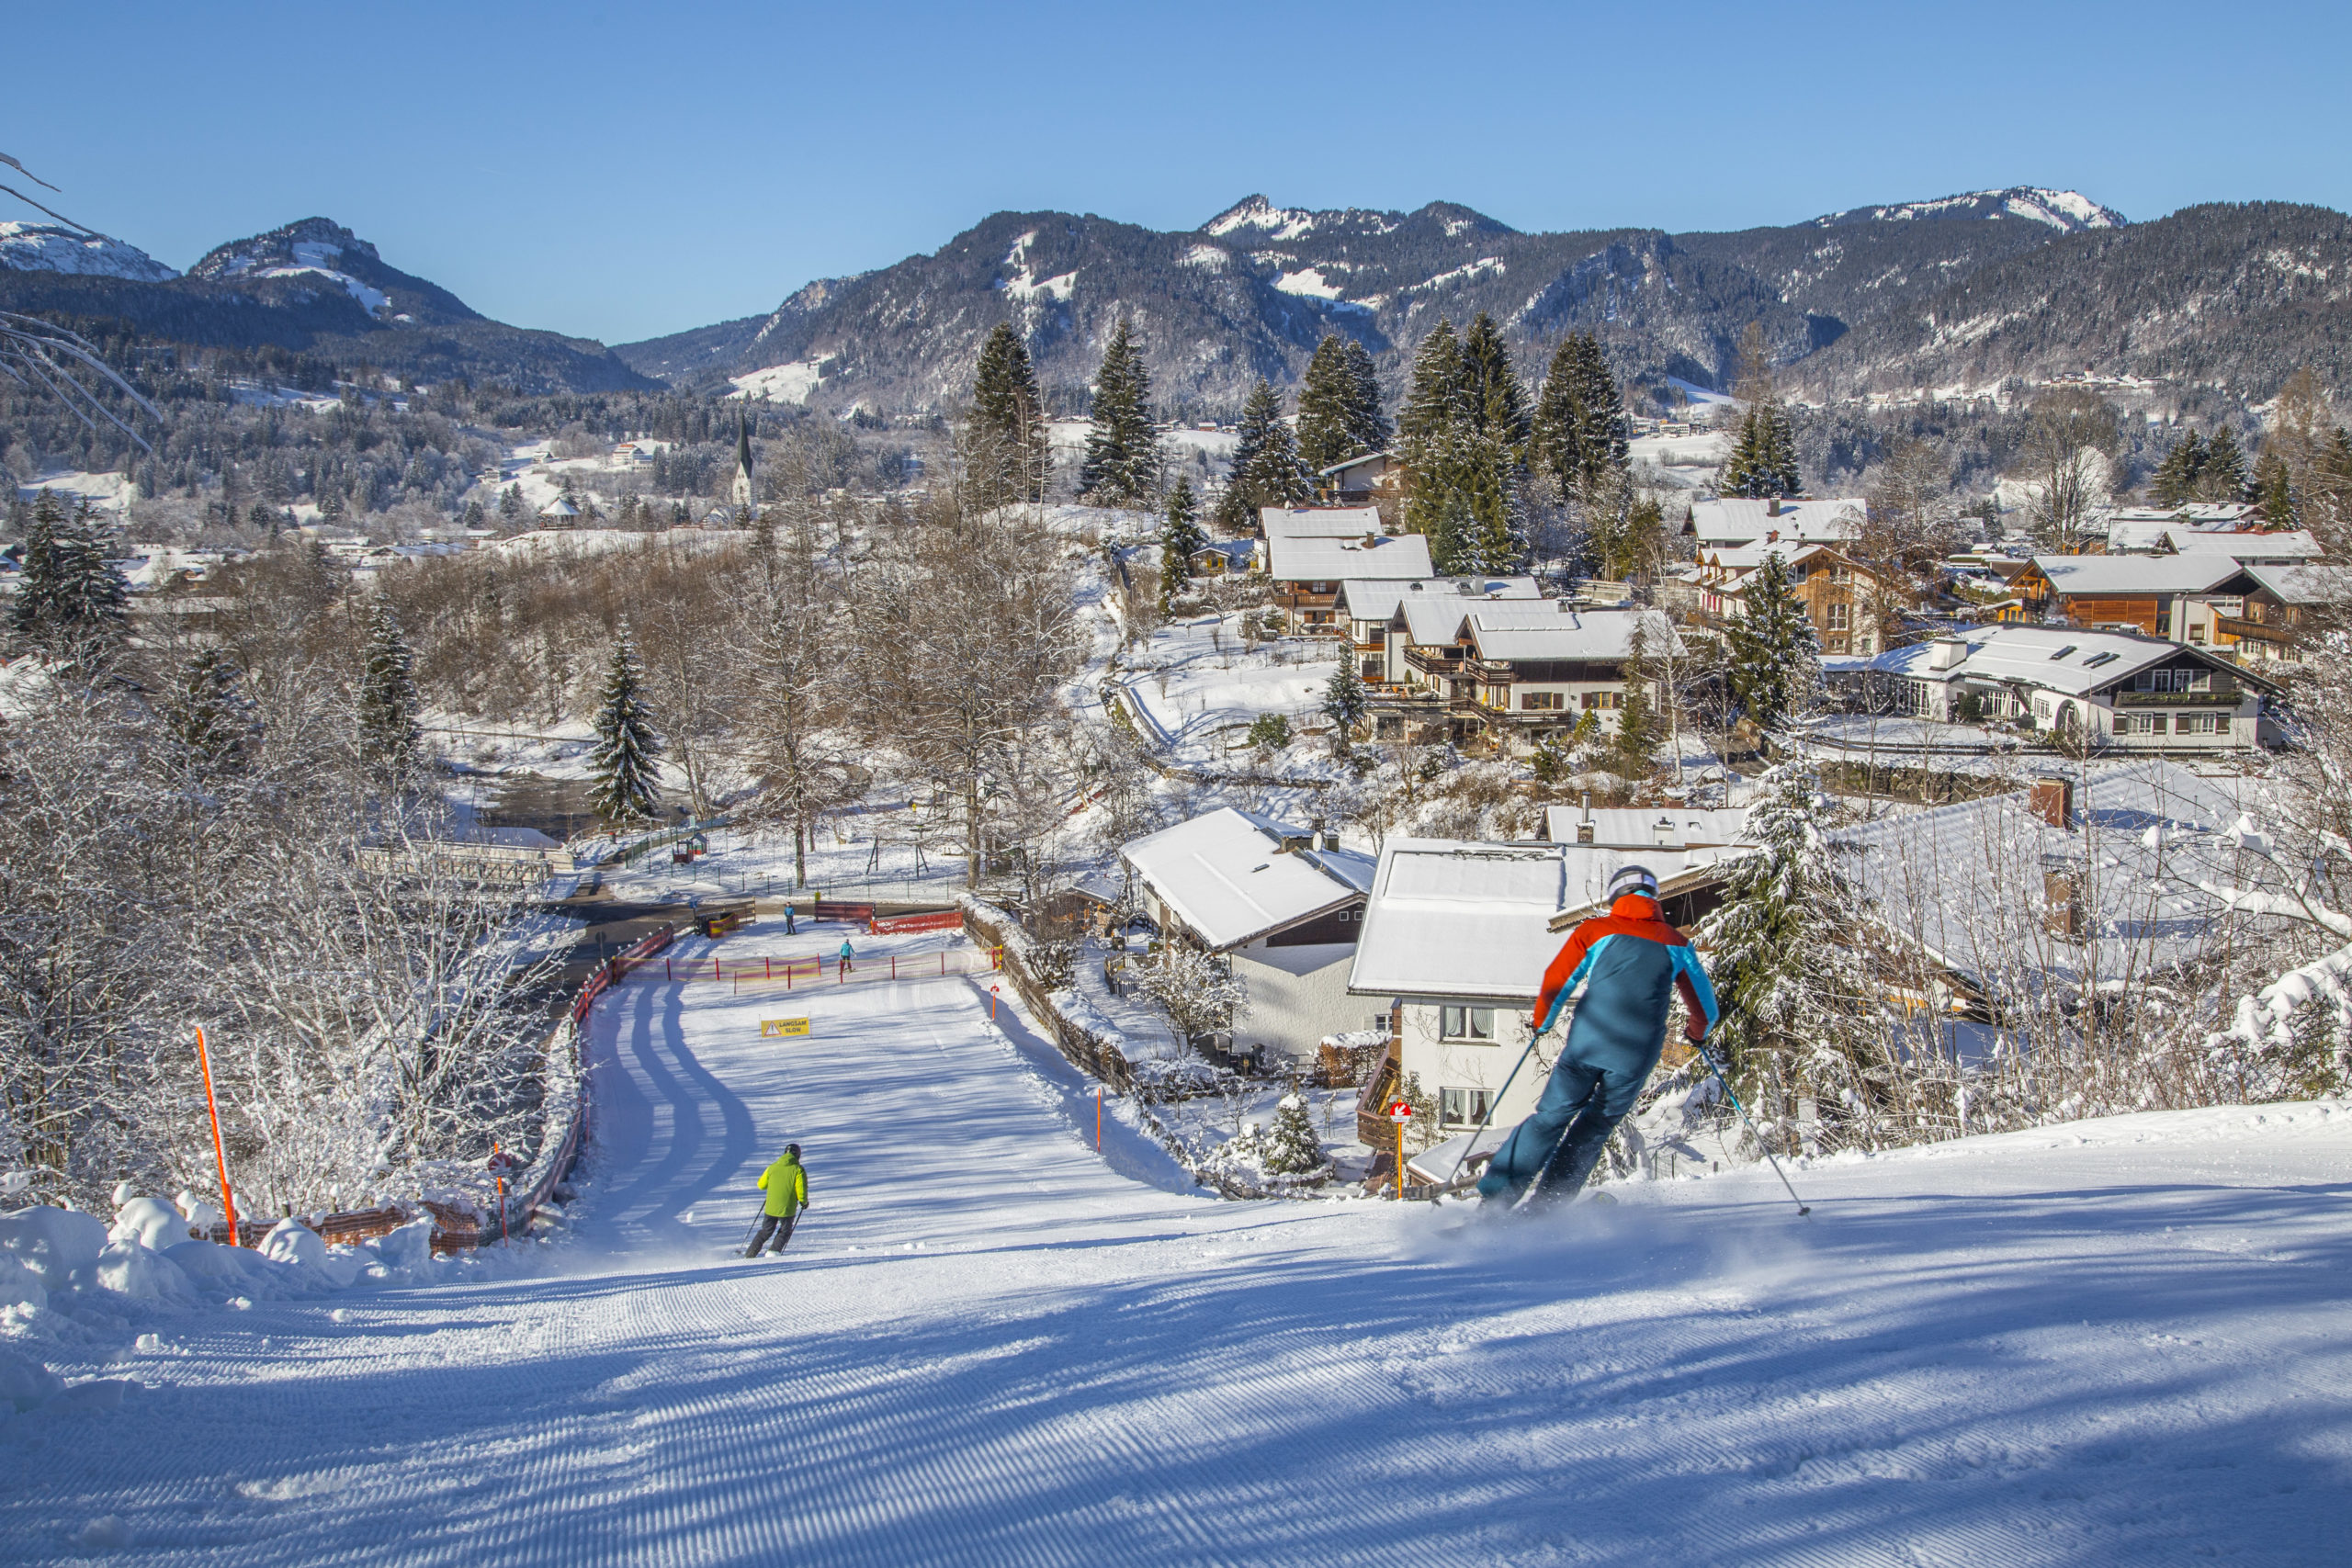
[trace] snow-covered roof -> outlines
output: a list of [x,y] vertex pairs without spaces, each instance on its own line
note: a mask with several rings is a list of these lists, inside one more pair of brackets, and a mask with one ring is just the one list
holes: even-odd
[[1376,462],[1385,462],[1391,455],[1384,450],[1360,454],[1317,470],[1318,477],[1327,478],[1341,474],[1349,470]]
[[1968,628],[1956,636],[1966,644],[1966,656],[1947,671],[1931,671],[1934,641],[1889,650],[1858,667],[1917,678],[2010,682],[2082,696],[2129,678],[2139,671],[2187,655],[2216,668],[2232,668],[2188,646],[2134,633],[2004,624]]
[[1699,552],[1698,562],[1706,571],[1741,579],[1761,567],[1769,558],[1779,557],[1788,566],[1830,549],[1831,546],[1816,541],[1799,542],[1784,540],[1773,543],[1759,543],[1737,547],[1704,547]]
[[1653,652],[1680,651],[1679,637],[1663,613],[1651,609],[1580,611],[1570,608],[1564,614],[1550,615],[1524,613],[1536,607],[1519,603],[1478,604],[1470,606],[1464,615],[1472,642],[1481,659],[1501,660],[1621,660],[1631,657],[1636,630],[1645,627]]
[[1136,877],[1213,950],[1228,949],[1348,904],[1371,886],[1374,862],[1363,854],[1346,850],[1281,849],[1284,840],[1307,840],[1309,829],[1227,807],[1128,843],[1120,851]]
[[1377,506],[1306,508],[1264,507],[1261,509],[1261,525],[1267,539],[1336,538],[1381,534],[1383,527]]
[[[1718,846],[1741,842],[1747,813],[1745,807],[1719,808],[1665,807],[1587,809],[1572,805],[1555,805],[1546,807],[1546,836],[1553,843],[1577,844],[1583,824],[1589,821],[1593,829],[1591,843],[1606,847],[1632,848]],[[1658,836],[1663,823],[1666,836]]]
[[2060,594],[2077,595],[2192,593],[2211,591],[2239,572],[2237,562],[2226,555],[2200,552],[2175,556],[2036,555],[2033,565]]
[[1731,497],[1694,502],[1690,508],[1690,527],[1701,544],[1737,545],[1760,540],[1776,532],[1781,540],[1844,540],[1857,536],[1865,514],[1866,502],[1851,498],[1781,500],[1776,516],[1768,500]]
[[1415,580],[1348,580],[1340,584],[1339,602],[1355,620],[1385,621],[1394,615],[1400,602],[1408,597],[1457,604],[1471,600],[1538,600],[1542,593],[1533,577],[1480,577]]
[[2109,554],[2219,553],[2244,562],[2291,562],[2316,558],[2323,551],[2318,540],[2309,530],[2252,531],[2194,526],[2174,519],[2161,522],[2135,520],[2115,522],[2109,536]]
[[1426,579],[1433,575],[1427,538],[1419,535],[1381,536],[1376,533],[1346,536],[1287,536],[1270,533],[1267,540],[1268,571],[1274,580],[1285,581],[1331,581],[1382,579],[1396,580]]
[[1559,845],[1505,844],[1442,840],[1390,839],[1383,849],[1349,983],[1351,994],[1532,1000],[1540,987],[1543,972],[1561,944],[1547,926],[1566,894],[1566,852]]
[[2184,502],[2172,507],[2152,506],[2094,509],[2094,515],[2106,521],[2111,536],[2116,527],[2149,525],[2180,525],[2205,531],[2232,531],[2248,527],[2257,521],[2252,515],[2257,509],[2250,503]]
[[[1830,843],[1850,852],[1840,861],[1858,878],[1877,919],[1996,997],[2029,995],[2043,976],[2085,975],[2095,945],[2100,975],[2121,976],[2132,968],[2190,958],[2216,927],[2218,903],[2187,886],[2197,875],[2234,881],[2225,863],[2236,858],[2236,831],[2253,829],[2226,782],[2201,777],[2168,761],[2155,760],[2092,772],[2077,784],[2072,829],[2052,829],[2034,812],[2027,794],[2008,793],[1925,811],[1899,813],[1830,835]],[[2076,944],[2053,932],[2044,915],[2045,872],[2075,872],[2089,943]]]
[[2322,564],[2285,565],[2257,563],[2245,566],[2245,574],[2260,587],[2286,604],[2304,604],[2352,598],[2352,569]]

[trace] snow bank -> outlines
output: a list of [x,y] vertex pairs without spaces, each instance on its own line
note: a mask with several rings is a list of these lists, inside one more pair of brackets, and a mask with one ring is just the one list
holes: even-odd
[[0,1250],[30,1272],[50,1293],[57,1293],[88,1278],[107,1243],[107,1227],[91,1215],[51,1206],[38,1206],[0,1216]]

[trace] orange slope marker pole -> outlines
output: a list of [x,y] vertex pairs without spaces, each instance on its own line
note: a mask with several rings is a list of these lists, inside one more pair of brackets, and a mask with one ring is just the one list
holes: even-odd
[[216,1152],[216,1157],[227,1221],[230,1246],[238,1246],[238,1235],[236,1213],[225,1162],[225,1152],[209,1061],[209,1052],[203,1029],[197,1025],[196,1035]]

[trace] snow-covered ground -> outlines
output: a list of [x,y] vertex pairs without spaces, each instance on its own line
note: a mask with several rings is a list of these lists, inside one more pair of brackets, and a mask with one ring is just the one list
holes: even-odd
[[[628,984],[596,1010],[597,1163],[552,1277],[489,1277],[222,1310],[124,1307],[61,1348],[66,1375],[134,1380],[119,1409],[72,1401],[0,1424],[0,1538],[13,1561],[68,1562],[117,1548],[162,1562],[1459,1563],[2316,1562],[2333,1560],[2352,1443],[2343,1173],[2352,1115],[2335,1104],[2145,1115],[1798,1170],[1814,1215],[1802,1220],[1764,1171],[1611,1188],[1618,1200],[1531,1222],[1371,1201],[1225,1203],[1197,1194],[1112,1101],[1097,1154],[1092,1089],[976,984],[952,980],[741,1000],[715,985]],[[733,1261],[754,1202],[752,1177],[787,1138],[805,1145],[814,1203],[784,1260]],[[761,1039],[763,1017],[808,1016],[806,1039]]]
[[1653,465],[1663,480],[1685,488],[1697,488],[1709,482],[1729,451],[1729,439],[1725,433],[1713,431],[1690,435],[1643,435],[1629,443],[1629,456],[1634,466]]
[[1269,713],[1283,715],[1295,733],[1308,724],[1325,725],[1318,714],[1340,647],[1335,639],[1282,638],[1250,648],[1244,639],[1239,612],[1221,617],[1206,613],[1178,618],[1158,630],[1133,660],[1137,668],[1121,682],[1154,742],[1170,761],[1218,770],[1247,761],[1243,735],[1255,717]]

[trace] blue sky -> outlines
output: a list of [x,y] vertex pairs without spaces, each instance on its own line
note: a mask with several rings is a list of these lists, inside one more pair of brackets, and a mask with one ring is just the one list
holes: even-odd
[[806,280],[889,265],[1006,208],[1088,211],[1158,228],[1190,228],[1253,190],[1286,205],[1399,208],[1455,199],[1521,229],[1726,229],[1792,221],[1839,208],[2021,183],[2078,188],[2141,220],[2199,200],[2277,197],[2352,209],[2352,139],[2340,75],[2352,31],[2342,5],[561,5],[85,4],[11,6],[10,55],[67,62],[47,84],[15,81],[0,115],[0,147],[65,189],[61,209],[184,267],[214,243],[320,213],[376,242],[389,263],[442,284],[495,318],[619,342],[764,310]]

